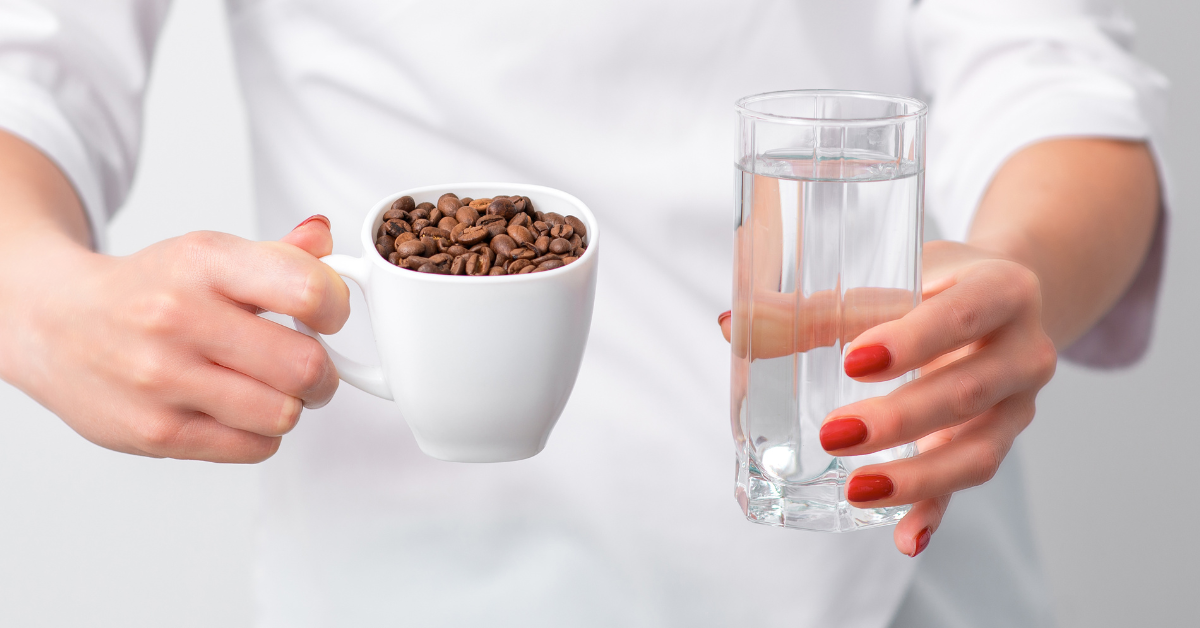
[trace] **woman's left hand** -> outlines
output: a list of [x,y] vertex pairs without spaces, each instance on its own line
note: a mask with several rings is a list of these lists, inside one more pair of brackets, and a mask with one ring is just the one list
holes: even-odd
[[[1033,420],[1036,393],[1052,378],[1058,360],[1054,344],[1043,328],[1041,288],[1036,274],[1021,264],[966,244],[944,241],[927,243],[924,256],[923,302],[902,317],[867,329],[847,344],[844,366],[847,375],[865,383],[890,380],[918,368],[922,376],[885,396],[860,401],[837,409],[826,418],[819,434],[824,449],[840,457],[868,454],[916,441],[919,454],[913,457],[856,469],[845,487],[848,500],[857,507],[914,506],[895,528],[894,541],[900,551],[913,557],[924,549],[939,525],[953,492],[984,483],[993,477],[1019,433]],[[731,332],[727,316],[720,321],[727,340]]]

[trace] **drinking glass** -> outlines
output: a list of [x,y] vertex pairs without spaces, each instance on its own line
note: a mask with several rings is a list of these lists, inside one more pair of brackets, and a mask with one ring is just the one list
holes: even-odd
[[845,531],[895,524],[910,507],[857,508],[846,502],[845,481],[854,468],[914,455],[913,443],[863,456],[834,457],[824,451],[819,440],[820,425],[833,410],[855,401],[885,395],[916,377],[915,371],[886,382],[865,383],[852,380],[843,370],[843,347],[865,329],[903,316],[920,302],[926,106],[915,99],[860,92],[805,90],[760,94],[737,101],[735,252],[732,319],[731,420],[737,453],[736,499],[749,520],[782,527],[827,531]]

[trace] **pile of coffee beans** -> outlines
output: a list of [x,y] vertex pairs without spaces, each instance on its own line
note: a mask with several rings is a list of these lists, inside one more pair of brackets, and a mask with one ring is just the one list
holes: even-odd
[[377,232],[376,248],[380,255],[396,266],[419,272],[452,275],[488,276],[532,273],[556,269],[574,262],[587,248],[587,226],[577,217],[537,211],[528,197],[508,196],[474,199],[448,193],[440,196],[436,205],[426,202],[418,204],[409,195],[397,199],[383,216],[383,223]]

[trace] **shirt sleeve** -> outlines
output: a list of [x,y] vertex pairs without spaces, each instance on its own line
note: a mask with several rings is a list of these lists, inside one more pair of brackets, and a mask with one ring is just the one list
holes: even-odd
[[102,248],[106,222],[124,201],[134,175],[140,142],[143,102],[152,54],[171,0],[0,0],[0,127],[30,143],[54,161],[72,183],[88,215],[96,248]]
[[[1007,0],[998,3],[975,0],[924,0],[915,7],[911,24],[914,60],[921,89],[930,102],[927,184],[927,214],[944,238],[965,241],[975,212],[994,175],[1009,157],[1024,147],[1054,137],[1099,137],[1149,141],[1160,171],[1164,199],[1170,198],[1166,174],[1157,146],[1166,120],[1166,79],[1134,58],[1129,50],[1134,30],[1132,23],[1108,3],[1083,0]],[[1105,369],[1135,363],[1148,348],[1165,248],[1168,203],[1165,199],[1153,245],[1134,283],[1114,308],[1086,335],[1062,353],[1066,359]]]

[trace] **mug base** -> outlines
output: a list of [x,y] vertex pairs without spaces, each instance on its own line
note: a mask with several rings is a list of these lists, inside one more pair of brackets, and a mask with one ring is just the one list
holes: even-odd
[[507,445],[484,444],[440,446],[418,440],[418,446],[425,454],[442,461],[468,463],[492,463],[518,461],[530,458],[544,450],[545,441],[533,444]]

